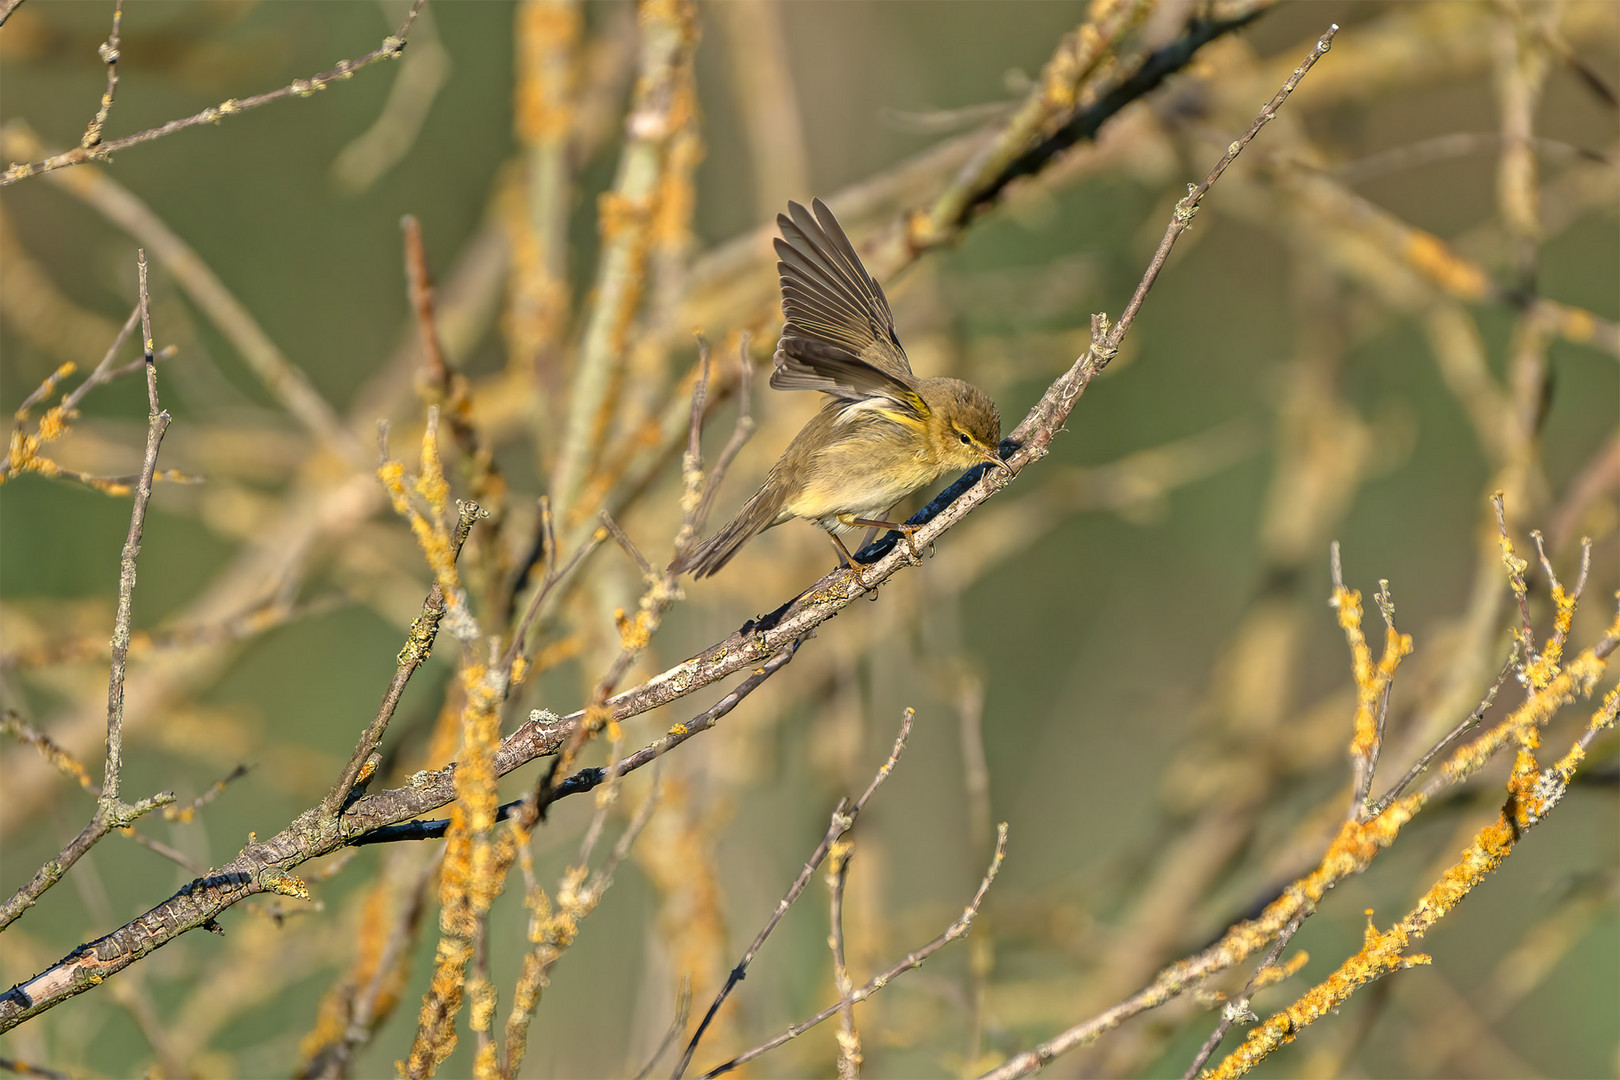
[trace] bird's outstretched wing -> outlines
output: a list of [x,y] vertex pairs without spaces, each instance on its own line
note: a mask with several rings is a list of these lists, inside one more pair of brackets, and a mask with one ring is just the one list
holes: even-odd
[[914,391],[917,381],[894,332],[893,317],[881,287],[870,277],[830,209],[819,198],[813,201],[814,214],[798,203],[789,202],[789,214],[777,215],[782,236],[775,241],[786,323],[774,357],[775,367],[770,382],[775,389],[814,389],[853,404],[879,397],[920,415],[926,411]]

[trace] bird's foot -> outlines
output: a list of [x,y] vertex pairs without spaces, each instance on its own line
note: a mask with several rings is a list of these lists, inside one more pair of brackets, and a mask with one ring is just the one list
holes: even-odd
[[[912,566],[921,566],[921,553],[916,544],[914,537],[920,526],[903,524],[896,527],[903,539],[907,549],[908,561]],[[930,541],[928,548],[930,556],[934,553],[934,545]]]

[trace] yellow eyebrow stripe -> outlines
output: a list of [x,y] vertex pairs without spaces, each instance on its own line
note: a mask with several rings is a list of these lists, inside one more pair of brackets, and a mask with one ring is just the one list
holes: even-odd
[[921,432],[926,431],[926,423],[913,413],[881,408],[870,410],[902,427]]

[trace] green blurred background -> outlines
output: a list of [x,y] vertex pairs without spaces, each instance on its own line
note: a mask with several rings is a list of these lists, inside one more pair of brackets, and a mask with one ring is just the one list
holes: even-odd
[[[798,660],[715,731],[682,748],[679,770],[707,811],[733,960],[819,838],[836,795],[865,785],[907,705],[919,716],[907,758],[861,821],[850,920],[873,919],[859,963],[903,955],[955,917],[988,856],[963,790],[962,677],[980,680],[992,816],[1011,825],[1010,856],[975,932],[995,941],[986,1052],[1012,1053],[1087,1015],[1088,972],[1118,941],[1134,886],[1179,829],[1167,767],[1206,723],[1220,656],[1269,583],[1257,533],[1277,461],[1273,435],[1289,362],[1316,331],[1301,322],[1300,237],[1267,220],[1265,184],[1216,186],[1112,370],[1086,394],[1050,456],[995,501],[1016,502],[1067,473],[1219,430],[1202,474],[1120,509],[1078,507],[957,594],[951,546],[824,628],[810,651],[857,633],[868,643],[822,679]],[[410,152],[362,193],[335,184],[331,163],[381,112],[398,68],[385,63],[323,92],[120,153],[108,171],[193,247],[341,413],[410,335],[397,222],[415,213],[441,275],[483,224],[512,147],[513,6],[459,1],[428,8],[450,68]],[[1461,1009],[1501,1040],[1499,1075],[1615,1075],[1620,1007],[1614,738],[1593,765],[1608,781],[1582,787],[1426,943],[1435,966],[1397,974],[1271,1060],[1264,1075],[1299,1075],[1312,1045],[1371,1023],[1348,1072],[1407,1076],[1427,1035]],[[386,546],[318,557],[299,594],[339,602],[245,644],[194,701],[131,745],[124,790],[194,796],[240,761],[255,767],[191,825],[150,824],[151,835],[215,865],[323,795],[387,682],[409,610],[428,582],[396,524],[382,516],[352,541]],[[1120,310],[1180,195],[1239,130],[1228,125],[1163,161],[1132,159],[1022,191],[889,288],[915,366],[974,377],[998,397],[1009,428],[1081,348],[1090,312]],[[804,3],[779,8],[803,119],[809,198],[886,170],[933,145],[942,112],[1015,99],[1085,8],[1071,3]],[[1345,341],[1337,389],[1375,433],[1374,463],[1335,528],[1350,585],[1369,594],[1386,577],[1421,658],[1469,602],[1491,470],[1414,317],[1346,285],[1329,335]],[[160,374],[164,405],[176,418],[163,464],[207,477],[211,433],[239,424],[267,433],[257,471],[235,464],[234,503],[200,488],[161,488],[145,533],[135,621],[148,629],[185,608],[241,544],[241,519],[287,487],[298,439],[229,345],[159,269],[153,284],[156,340],[181,347]],[[127,7],[113,136],[282,84],[373,48],[403,14],[397,4],[147,3]],[[525,1076],[633,1074],[668,1022],[678,976],[661,950],[655,890],[630,863],[558,969],[535,1022]],[[24,476],[0,487],[0,581],[7,652],[30,640],[107,634],[129,505],[68,484]],[[189,1064],[203,1074],[286,1075],[348,943],[346,902],[381,856],[373,847],[317,890],[324,907],[264,932],[244,904],[224,919],[228,934],[281,934],[274,954],[301,973],[225,1023]],[[25,122],[54,150],[75,142],[105,83],[96,55],[112,5],[30,0],[0,32],[0,120]],[[1459,72],[1437,67],[1285,116],[1343,164],[1450,133],[1497,130],[1490,64]],[[1397,919],[1500,802],[1500,762],[1488,783],[1416,822],[1393,851],[1334,893],[1296,941],[1310,956],[1294,994],[1358,948],[1367,908],[1381,927]],[[35,178],[3,192],[7,259],[29,258],[66,299],[116,328],[134,296],[134,241],[55,186]],[[7,985],[158,902],[188,876],[114,836],[0,943]],[[695,249],[717,246],[769,221],[733,82],[730,38],[711,4],[695,62],[705,154],[696,174]],[[901,983],[862,1021],[870,1076],[935,1075],[967,1068],[961,1021],[970,950],[957,944]],[[757,540],[734,584],[696,583],[656,640],[648,673],[692,654],[825,571],[825,543],[797,523]],[[1597,347],[1550,344],[1543,514],[1616,431],[1620,368]],[[830,1002],[823,887],[815,883],[734,995],[744,1047]],[[1495,227],[1496,153],[1490,148],[1375,174],[1355,189],[1410,224],[1459,243]],[[1280,880],[1269,860],[1311,810],[1345,789],[1343,756],[1273,787],[1264,821],[1162,960],[1197,949]],[[6,1036],[4,1053],[82,1074],[129,1076],[154,1057],[130,1009],[95,991]],[[1306,607],[1291,706],[1302,742],[1348,741],[1348,662],[1330,609],[1326,548],[1282,589]],[[1540,294],[1620,319],[1620,221],[1614,198],[1566,222],[1539,248]],[[1200,63],[1206,81],[1239,49],[1290,63],[1333,20],[1346,50],[1407,5],[1324,2],[1281,7]],[[1505,1018],[1488,1020],[1480,986],[1525,932],[1570,893],[1600,897],[1553,971]],[[144,388],[130,378],[93,393],[60,457],[106,473],[138,463]],[[182,1032],[222,942],[193,933],[138,965],[158,1027]],[[1616,115],[1566,67],[1554,66],[1536,120],[1540,136],[1614,157]],[[0,887],[8,894],[81,827],[91,801],[64,782],[43,810],[5,828]],[[105,667],[87,663],[3,673],[4,700],[40,726],[95,697]],[[721,495],[719,514],[738,504],[810,406],[766,391],[754,399],[763,426]],[[4,313],[0,402],[10,411],[65,357]],[[1140,1017],[1143,1072],[1178,1075],[1213,1020]],[[1572,49],[1613,88],[1620,80],[1612,6],[1568,3]],[[579,300],[595,265],[594,197],[612,178],[612,143],[582,169],[571,256]],[[433,936],[430,922],[411,989],[354,1074],[386,1075],[407,1046]],[[1576,641],[1592,640],[1619,573],[1611,491]],[[553,882],[573,853],[589,808],[564,804],[535,842],[541,882]],[[420,732],[433,717],[455,653],[447,641],[405,698],[395,733]],[[760,1076],[831,1073],[833,1039],[823,1028],[757,1065]],[[550,672],[526,704],[573,710],[597,672],[582,662]],[[509,895],[496,910],[495,985],[510,986],[526,915]],[[674,520],[671,490],[659,491],[626,524],[660,558]],[[1494,372],[1504,372],[1515,313],[1504,305],[1472,307]],[[515,439],[500,449],[517,504],[542,491],[533,451]],[[507,364],[495,323],[462,361],[475,377]],[[1431,1075],[1481,1071],[1490,1046],[1430,1061]],[[713,693],[633,726],[632,742],[704,708]],[[750,596],[748,567],[784,566],[780,589]],[[44,769],[31,748],[4,744],[6,769]],[[588,27],[611,27],[624,7],[588,4]],[[352,568],[373,558],[390,572],[359,588]],[[1052,1066],[1106,1076],[1105,1058]],[[466,1037],[442,1075],[470,1069]]]

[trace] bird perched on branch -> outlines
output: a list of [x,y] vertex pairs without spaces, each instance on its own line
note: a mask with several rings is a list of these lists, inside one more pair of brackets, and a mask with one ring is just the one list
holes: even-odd
[[882,289],[870,276],[829,208],[817,198],[811,211],[793,201],[777,220],[782,235],[775,242],[786,324],[776,350],[770,386],[783,390],[817,390],[830,399],[796,436],[769,473],[762,487],[725,526],[683,559],[679,569],[703,578],[718,571],[756,534],[795,517],[809,520],[828,532],[844,566],[855,562],[840,536],[872,527],[900,530],[909,542],[915,527],[884,520],[894,504],[949,472],[987,463],[1013,474],[997,452],[1002,422],[991,397],[963,380],[944,377],[921,379],[914,374],[894,330],[893,317]]

